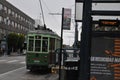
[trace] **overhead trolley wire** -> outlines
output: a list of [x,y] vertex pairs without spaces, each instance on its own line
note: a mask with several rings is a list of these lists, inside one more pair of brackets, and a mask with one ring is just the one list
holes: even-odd
[[[49,13],[48,14],[52,13],[52,12],[49,8],[44,0],[43,0],[43,4],[44,4]],[[54,15],[52,15],[52,19],[56,22],[55,23],[59,24],[59,22]]]

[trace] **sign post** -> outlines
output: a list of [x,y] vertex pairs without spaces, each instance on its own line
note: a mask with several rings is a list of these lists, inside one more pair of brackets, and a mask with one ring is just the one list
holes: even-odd
[[79,80],[90,80],[90,54],[91,50],[90,52],[91,40],[91,27],[92,23],[91,20],[92,22],[91,14],[92,0],[84,0],[83,7],[83,17],[82,21],[83,21],[82,27],[81,40],[80,55],[80,76]]
[[[95,27],[99,32],[96,32],[94,35],[96,37],[93,37],[94,31],[91,30],[92,28],[93,21],[97,21],[97,23],[99,19],[119,19],[120,17],[120,9],[119,7],[120,0],[76,0],[76,21],[78,22],[82,22],[82,30],[81,37],[80,56],[80,63],[79,68],[80,66],[79,80],[106,80],[104,79],[119,80],[120,78],[120,70],[119,72],[120,66],[119,62],[120,60],[120,39],[119,31],[120,31],[118,27],[120,27],[119,22],[119,20],[101,20],[99,21],[101,26],[99,30],[99,27]],[[112,6],[112,8],[116,8],[115,9],[111,9],[111,4]],[[102,32],[101,31],[101,30],[106,30]],[[80,10],[80,7],[84,9],[82,10],[81,8]],[[81,17],[81,13],[83,11],[83,12]],[[114,16],[115,17],[110,17],[110,16]],[[99,35],[98,33],[100,32],[101,32]],[[103,26],[108,26],[106,27]],[[116,6],[117,4],[118,6]],[[92,37],[91,35],[92,33]],[[98,37],[99,36],[101,37]]]
[[64,12],[64,8],[62,8],[62,17],[61,30],[61,39],[60,48],[59,61],[59,80],[61,80],[61,67],[62,55],[62,50],[63,38],[63,22]]
[[62,59],[62,51],[63,37],[63,30],[70,30],[71,16],[71,9],[68,9],[62,8],[62,17],[61,30],[61,39],[60,48],[59,61],[59,80],[61,80],[61,69],[62,63],[61,65]]

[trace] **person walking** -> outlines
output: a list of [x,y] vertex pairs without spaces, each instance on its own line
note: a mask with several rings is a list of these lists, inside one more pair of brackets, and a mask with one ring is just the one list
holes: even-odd
[[5,55],[5,45],[2,45],[1,48],[2,54]]

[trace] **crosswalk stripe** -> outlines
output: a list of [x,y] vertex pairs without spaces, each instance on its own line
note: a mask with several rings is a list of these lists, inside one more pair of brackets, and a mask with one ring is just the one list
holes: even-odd
[[17,62],[19,64],[25,64],[26,62],[25,61],[15,60],[8,60],[10,61],[6,60],[0,60],[0,63],[16,63]]
[[6,72],[2,74],[0,74],[0,77],[4,76],[3,77],[6,75],[11,74],[14,72],[15,73],[17,71],[25,69],[25,67],[21,67],[21,68],[16,69]]
[[0,62],[4,62],[8,60],[0,60]]
[[25,64],[25,61],[19,63],[24,64]]
[[20,60],[13,60],[6,62],[7,63],[11,63],[19,61]]

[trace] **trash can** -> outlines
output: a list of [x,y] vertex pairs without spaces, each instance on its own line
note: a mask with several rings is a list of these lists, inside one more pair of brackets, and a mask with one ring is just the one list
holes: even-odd
[[78,80],[79,67],[78,69],[79,61],[77,60],[66,60],[65,63],[65,67],[66,75],[65,80]]

